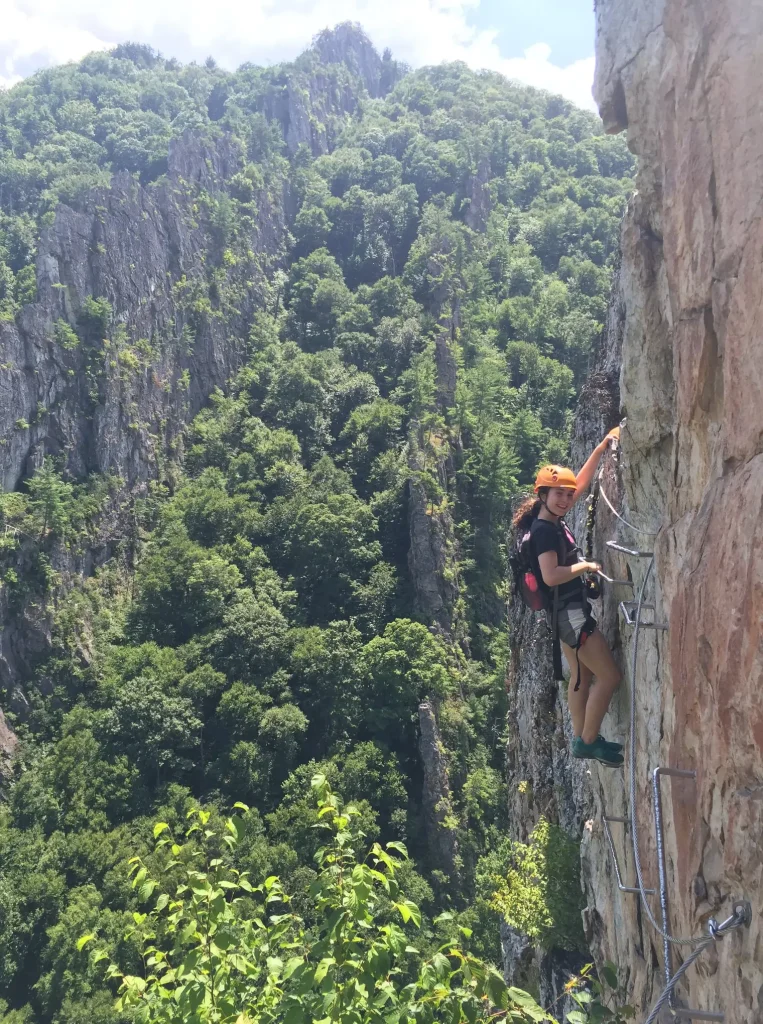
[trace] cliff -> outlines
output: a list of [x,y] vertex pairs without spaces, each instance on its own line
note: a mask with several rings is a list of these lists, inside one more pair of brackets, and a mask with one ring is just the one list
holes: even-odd
[[[622,237],[622,274],[625,314],[621,397],[629,428],[624,437],[626,501],[634,517],[662,525],[656,544],[656,611],[669,630],[645,634],[636,679],[638,722],[635,749],[639,789],[637,814],[644,840],[649,885],[656,884],[652,815],[648,793],[651,771],[659,765],[697,771],[696,781],[677,779],[663,783],[672,931],[679,935],[701,935],[709,915],[728,916],[734,900],[743,896],[759,907],[763,877],[760,842],[763,819],[763,560],[760,549],[763,497],[763,382],[759,349],[763,318],[759,282],[763,236],[761,213],[763,74],[760,59],[763,7],[739,2],[645,2],[634,19],[632,4],[599,1],[597,12],[597,71],[595,94],[610,131],[627,129],[629,146],[639,157],[638,193],[627,214]],[[727,1022],[753,1021],[763,1012],[763,974],[760,955],[760,918],[713,948],[689,974],[681,992],[686,1006],[724,1014]],[[633,998],[641,1006],[663,982],[653,966],[662,944],[639,918],[634,896],[617,896],[613,902],[628,919],[624,929],[605,921],[601,950],[630,972]],[[587,868],[593,892],[602,886],[604,851],[590,847]]]
[[[257,213],[244,239],[248,258],[226,263],[213,221],[214,204],[225,201],[231,177],[243,167],[244,153],[227,137],[208,144],[191,137],[170,147],[166,180],[144,187],[126,172],[114,176],[110,187],[99,190],[82,210],[59,205],[52,225],[43,232],[36,263],[37,301],[24,307],[16,321],[0,321],[0,359],[5,371],[0,377],[0,476],[5,490],[12,490],[48,456],[56,457],[74,480],[98,473],[113,479],[115,496],[102,520],[101,534],[79,556],[58,547],[52,553],[52,564],[63,580],[89,572],[113,553],[113,543],[132,532],[131,504],[151,480],[161,479],[182,450],[182,429],[216,387],[223,387],[245,357],[248,324],[267,290],[266,272],[282,253],[286,229],[280,186],[257,194]],[[10,693],[15,711],[23,710],[24,698],[16,689],[20,677],[28,675],[49,641],[46,608],[11,609],[6,587],[0,595],[0,685]],[[102,301],[100,320],[88,324],[82,318],[92,300]],[[200,196],[208,205],[204,216]]]
[[[165,175],[146,183],[124,170],[113,175],[109,185],[86,193],[79,203],[59,203],[39,239],[35,264],[35,297],[14,319],[0,318],[0,485],[3,491],[18,489],[49,455],[71,480],[82,481],[96,473],[110,480],[111,497],[95,536],[74,552],[57,543],[48,554],[63,591],[110,558],[118,545],[135,534],[134,500],[145,495],[151,481],[170,481],[183,453],[183,430],[217,388],[223,389],[247,358],[249,330],[255,311],[276,306],[280,297],[272,285],[274,272],[286,266],[294,204],[286,161],[252,175],[246,144],[227,132],[189,132],[169,143]],[[264,83],[258,107],[281,130],[287,154],[305,146],[315,154],[330,152],[347,117],[356,112],[363,96],[383,94],[404,71],[395,61],[380,58],[358,26],[346,24],[321,34],[312,49]],[[0,685],[15,713],[26,713],[25,687],[50,644],[50,608],[36,601],[12,601],[7,587],[0,587]],[[22,537],[14,572],[25,573],[28,561]],[[226,86],[209,103],[223,108]]]
[[[639,159],[638,186],[623,223],[619,273],[594,383],[619,375],[621,413],[627,417],[620,464],[605,464],[603,483],[608,497],[643,534],[628,530],[599,502],[594,552],[611,576],[632,577],[637,592],[649,562],[606,550],[606,540],[655,552],[654,577],[645,594],[668,629],[641,631],[635,679],[630,672],[633,632],[617,613],[617,601],[632,596],[625,587],[607,595],[599,619],[626,672],[605,726],[606,735],[626,736],[631,687],[636,691],[636,735],[626,753],[636,764],[637,807],[630,808],[627,776],[594,766],[586,773],[566,762],[567,718],[552,687],[544,645],[533,648],[531,622],[515,609],[514,726],[508,757],[513,780],[529,779],[528,794],[514,796],[513,816],[523,829],[542,811],[581,833],[586,936],[598,959],[616,962],[629,1001],[644,1013],[664,988],[663,942],[640,908],[640,897],[618,891],[601,816],[637,817],[646,887],[658,887],[651,781],[656,766],[695,771],[696,777],[663,780],[670,932],[680,936],[706,935],[708,917],[726,918],[740,897],[759,907],[762,876],[760,837],[763,824],[763,644],[763,560],[759,552],[763,503],[763,383],[759,342],[763,320],[759,284],[763,231],[760,184],[763,155],[760,42],[763,32],[763,8],[739,3],[642,2],[638,7],[615,0],[597,3],[597,70],[595,93],[608,131],[627,131],[629,146]],[[678,1007],[695,1008],[707,1018],[748,1024],[763,1015],[760,920],[707,950],[679,987]],[[572,461],[580,465],[607,424],[609,403],[587,396],[577,414]],[[626,886],[636,884],[630,837],[621,825],[611,825]],[[672,950],[674,970],[692,947]],[[572,525],[583,536],[583,511]]]

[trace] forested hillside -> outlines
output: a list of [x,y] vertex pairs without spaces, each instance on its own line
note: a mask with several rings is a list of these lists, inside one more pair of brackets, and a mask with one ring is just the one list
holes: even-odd
[[[504,776],[506,540],[511,501],[543,460],[565,460],[572,408],[604,319],[621,215],[633,181],[624,139],[605,136],[597,119],[561,100],[454,63],[413,72],[375,53],[357,29],[325,33],[294,65],[224,72],[213,64],[184,66],[131,43],[34,76],[0,95],[0,327],[8,338],[44,322],[48,355],[66,386],[14,422],[0,449],[16,460],[0,505],[0,608],[9,636],[31,620],[45,624],[46,642],[18,657],[16,678],[6,672],[3,708],[20,740],[0,808],[0,993],[7,1022],[109,1022],[126,1016],[78,937],[93,932],[126,969],[135,965],[135,942],[122,938],[141,899],[129,882],[127,857],[150,854],[157,817],[181,833],[187,810],[200,800],[216,820],[238,800],[251,806],[235,848],[236,865],[258,879],[277,874],[305,915],[320,840],[309,780],[318,773],[357,807],[368,840],[402,840],[412,856],[397,872],[407,895],[423,909],[421,951],[435,947],[440,911],[452,910],[475,954],[499,963],[498,921],[512,888],[492,899],[509,864]],[[51,237],[86,213],[107,222],[118,199],[126,212],[121,234],[88,240],[90,269],[103,288],[85,295],[49,275]],[[141,283],[141,260],[118,264],[123,239],[171,204],[194,242],[176,235],[167,280]],[[117,441],[146,456],[128,471],[102,446],[77,443],[108,407],[119,407]],[[166,287],[174,314],[155,330],[136,328],[156,289]],[[204,345],[233,375],[214,389],[197,370]],[[576,945],[576,927],[538,912],[547,941]],[[148,423],[138,396],[150,387],[173,407]],[[117,304],[116,273],[134,282],[135,308]]]

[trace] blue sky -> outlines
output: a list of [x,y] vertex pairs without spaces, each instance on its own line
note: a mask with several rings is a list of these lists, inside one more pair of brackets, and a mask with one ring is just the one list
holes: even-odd
[[565,65],[592,55],[594,51],[594,25],[593,0],[484,0],[467,14],[469,22],[480,29],[498,29],[497,43],[503,57],[520,57],[526,48],[541,41],[550,45],[554,63]]
[[0,0],[3,11],[0,32],[0,86],[8,86],[39,68],[80,58],[92,49],[104,49],[126,40],[143,42],[183,61],[202,60],[212,54],[221,66],[233,69],[243,62],[268,63],[293,59],[319,30],[347,20],[361,23],[379,49],[389,45],[394,55],[416,66],[460,59],[475,68],[491,68],[519,80],[560,93],[580,105],[593,109],[590,89],[593,76],[593,0],[213,0],[128,0]]

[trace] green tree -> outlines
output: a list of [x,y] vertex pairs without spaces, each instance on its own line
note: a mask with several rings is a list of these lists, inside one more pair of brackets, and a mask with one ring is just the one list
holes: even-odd
[[28,481],[27,486],[30,496],[28,508],[37,521],[41,539],[50,534],[66,539],[70,533],[72,525],[72,511],[73,485],[65,481],[56,471],[51,458],[45,458],[42,465]]
[[509,868],[492,896],[492,906],[500,912],[511,926],[537,940],[547,949],[555,947],[579,951],[585,947],[581,914],[584,902],[580,884],[579,845],[560,828],[542,817],[529,836],[527,843],[510,843],[508,850]]
[[425,698],[442,698],[451,691],[455,683],[454,674],[448,664],[448,653],[443,643],[432,634],[423,624],[406,619],[397,619],[387,625],[382,636],[374,637],[364,648],[360,659],[366,687],[366,714],[368,727],[374,735],[382,736],[395,749],[409,750],[413,723],[417,718],[417,708],[419,701]]
[[[375,844],[362,859],[355,850],[362,837],[352,830],[358,811],[332,794],[323,776],[313,778],[326,843],[317,853],[318,873],[310,891],[314,922],[308,925],[290,908],[290,900],[278,879],[272,876],[257,886],[231,866],[224,847],[235,848],[245,823],[239,815],[228,819],[223,830],[210,829],[210,812],[196,809],[184,844],[167,837],[168,825],[160,822],[154,827],[163,853],[158,879],[138,857],[133,859],[134,887],[153,908],[136,916],[134,934],[143,951],[145,974],[126,974],[112,961],[106,974],[120,983],[119,1010],[133,1011],[144,1021],[233,1021],[244,1019],[303,1021],[327,1019],[341,1024],[449,1020],[459,1024],[486,1018],[497,1008],[519,1021],[552,1020],[526,992],[507,988],[500,974],[460,949],[455,935],[425,961],[409,940],[407,925],[421,926],[421,910],[401,892],[396,878],[405,850],[399,843]],[[382,905],[390,905],[395,916],[391,921],[380,913]],[[78,941],[82,950],[94,939],[91,932]],[[109,959],[108,951],[99,948],[93,960]],[[177,865],[182,879],[177,885],[170,864]]]
[[131,613],[131,624],[136,636],[142,639],[155,639],[168,644],[181,644],[197,633],[206,632],[222,624],[225,611],[242,582],[241,571],[221,556],[191,541],[182,523],[170,522],[153,541],[136,574],[136,601]]
[[286,301],[289,308],[289,327],[304,349],[316,352],[333,344],[340,317],[350,306],[351,296],[343,277],[341,269],[327,249],[320,247],[302,259],[296,261],[291,270],[286,292]]

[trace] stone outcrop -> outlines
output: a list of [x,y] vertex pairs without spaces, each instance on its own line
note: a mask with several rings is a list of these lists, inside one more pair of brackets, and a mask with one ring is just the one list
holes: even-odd
[[[738,896],[760,908],[763,879],[763,458],[763,309],[760,280],[763,263],[763,5],[742,0],[598,0],[596,98],[609,131],[627,130],[630,148],[640,157],[637,193],[627,212],[622,237],[623,330],[621,400],[627,419],[622,464],[625,507],[637,525],[660,530],[657,539],[641,538],[638,546],[655,545],[655,584],[649,594],[669,630],[642,633],[637,674],[626,683],[636,688],[638,712],[635,748],[642,855],[648,886],[657,881],[649,782],[652,770],[660,764],[697,771],[696,781],[676,780],[663,783],[672,930],[679,935],[701,935],[711,914],[725,918]],[[589,932],[599,954],[618,963],[632,1002],[643,1010],[662,988],[662,942],[639,912],[636,897],[616,891],[599,823],[603,806],[612,814],[631,814],[621,782],[594,769],[594,817],[584,839],[584,873],[589,899]],[[763,926],[756,912],[751,928],[738,931],[703,957],[680,988],[681,1004],[724,1015],[728,1024],[763,1020]],[[609,561],[619,576],[629,566],[638,586],[646,560]],[[629,878],[633,876],[628,841],[618,847]],[[627,664],[633,640],[624,634],[623,653]]]
[[325,30],[316,36],[313,47],[324,64],[340,64],[345,66],[357,75],[371,97],[376,98],[384,94],[394,83],[384,76],[385,63],[359,25],[346,21],[331,30]]
[[449,819],[454,819],[447,762],[437,720],[435,706],[431,701],[424,701],[419,706],[419,748],[423,773],[422,802],[425,819],[425,827],[432,863],[453,879],[457,876],[459,867],[458,844],[455,831]]
[[[244,153],[226,136],[211,144],[189,136],[169,147],[167,179],[144,187],[126,172],[114,176],[110,187],[96,190],[81,209],[59,205],[53,224],[42,233],[37,259],[37,300],[23,308],[15,322],[0,321],[0,479],[4,490],[13,490],[49,455],[77,481],[96,473],[110,476],[117,493],[104,513],[99,535],[81,552],[51,551],[52,566],[63,580],[90,572],[111,554],[111,542],[132,534],[131,500],[181,452],[183,426],[199,410],[215,387],[223,387],[245,358],[248,326],[266,291],[266,270],[280,259],[287,229],[278,189],[261,190],[247,244],[251,259],[225,262],[211,214],[204,216],[201,194],[208,203],[224,202],[230,179],[244,164]],[[28,676],[50,640],[46,610],[39,605],[10,608],[6,588],[0,594],[0,682],[16,711],[20,709],[16,685],[20,676]],[[97,338],[82,337],[81,313],[91,299],[102,300],[110,312]],[[23,569],[23,542],[18,569]]]
[[[293,155],[304,145],[316,156],[331,152],[335,146],[346,116],[357,113],[364,92],[374,98],[385,96],[406,71],[406,67],[391,59],[387,53],[381,58],[359,25],[347,22],[318,34],[311,49],[295,62],[288,73],[263,95],[261,107],[267,118],[279,124],[289,153]],[[316,67],[315,56],[321,64]]]
[[[37,302],[23,308],[16,322],[0,322],[0,358],[6,371],[0,376],[0,433],[7,441],[0,451],[0,475],[4,489],[13,489],[43,455],[65,456],[67,468],[78,479],[91,472],[116,474],[129,486],[156,475],[156,459],[168,452],[181,423],[196,412],[215,386],[223,386],[241,361],[247,322],[262,293],[263,277],[253,267],[233,269],[225,284],[235,288],[249,271],[253,278],[238,317],[225,319],[209,302],[209,287],[204,270],[205,253],[216,250],[208,227],[193,214],[199,188],[216,197],[225,191],[225,182],[239,169],[244,157],[228,139],[208,147],[191,138],[170,148],[168,182],[144,188],[125,172],[114,177],[111,187],[96,192],[84,210],[59,205],[53,225],[43,233],[37,260]],[[57,324],[64,322],[74,327],[86,298],[106,299],[114,312],[108,342],[93,368],[94,353],[84,344],[66,347],[57,340]],[[277,256],[285,230],[282,213],[261,194],[258,221],[250,239],[251,249],[263,257]],[[136,356],[127,361],[115,340],[119,331]],[[205,306],[194,309],[191,299],[208,298]],[[178,385],[185,370],[188,384]]]
[[[408,564],[417,610],[427,622],[434,624],[442,633],[449,635],[453,626],[454,610],[459,595],[455,553],[456,541],[447,499],[450,484],[447,459],[433,455],[430,443],[425,446],[422,431],[414,424],[408,444],[408,462],[410,473],[408,481],[408,515],[410,544],[408,554]],[[441,438],[433,435],[430,441],[438,442]]]

